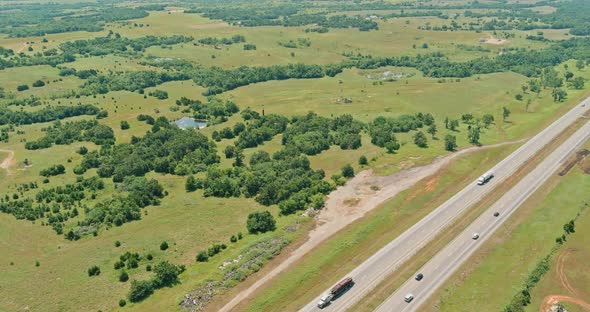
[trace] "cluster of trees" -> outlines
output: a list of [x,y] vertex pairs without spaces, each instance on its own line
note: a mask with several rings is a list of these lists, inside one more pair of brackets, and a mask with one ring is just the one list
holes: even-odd
[[167,261],[163,261],[153,267],[154,274],[153,279],[141,281],[133,280],[131,283],[131,287],[128,294],[128,299],[132,302],[139,302],[150,296],[155,290],[165,287],[171,287],[179,283],[180,283],[178,276],[186,269],[184,265],[176,265],[172,264]]
[[[223,100],[215,97],[211,97],[208,99],[208,103],[204,104],[199,100],[193,100],[183,97],[176,101],[176,105],[185,106],[193,112],[193,118],[201,120],[207,120],[209,126],[227,121],[227,118],[240,111],[238,107],[232,100]],[[190,110],[183,110],[187,114]]]
[[40,175],[46,177],[59,175],[65,173],[65,168],[63,165],[59,164],[58,165],[54,165],[48,168],[43,169],[40,171]]
[[272,114],[261,116],[256,112],[248,109],[242,111],[242,117],[248,121],[248,126],[240,132],[238,137],[234,144],[240,149],[256,147],[264,142],[272,139],[276,135],[284,132],[287,128],[289,121],[286,117],[274,114]]
[[110,22],[141,18],[149,15],[145,10],[140,8],[118,7],[102,7],[94,6],[89,12],[89,14],[77,14],[76,10],[87,9],[79,4],[55,4],[51,5],[45,4],[31,4],[29,5],[15,5],[15,10],[8,14],[3,14],[3,20],[0,24],[0,32],[5,33],[12,37],[19,37],[42,36],[49,34],[77,31],[85,31],[94,32],[104,30],[104,24]]
[[126,177],[121,184],[117,185],[117,190],[122,193],[100,202],[93,207],[88,209],[83,220],[79,222],[79,226],[74,231],[90,226],[96,228],[102,224],[120,226],[125,223],[141,219],[140,209],[150,205],[158,205],[160,201],[165,195],[163,187],[154,179],[148,179],[141,177]]
[[344,149],[358,149],[361,145],[361,140],[360,133],[363,128],[363,124],[353,119],[352,115],[346,114],[332,119],[320,116],[311,112],[304,116],[296,116],[292,118],[291,124],[285,131],[282,139],[282,143],[286,148],[295,150],[307,155],[315,155],[320,153],[325,150],[329,149],[331,145],[337,145]]
[[54,106],[43,108],[43,109],[31,112],[21,111],[14,111],[7,108],[0,108],[0,125],[11,124],[18,125],[22,125],[46,122],[84,115],[96,115],[101,111],[98,107],[88,104],[83,105],[71,106]]
[[158,36],[147,36],[135,38],[127,38],[111,32],[108,36],[84,40],[69,41],[60,44],[59,48],[66,54],[75,54],[96,56],[114,54],[140,52],[145,51],[146,48],[153,46],[166,46],[193,41],[193,37],[179,35],[156,37]]
[[198,40],[199,43],[207,45],[229,45],[238,43],[242,43],[246,42],[246,40],[245,36],[241,35],[235,35],[229,38],[223,38],[209,37],[201,39]]
[[84,120],[80,121],[62,123],[61,121],[57,121],[51,126],[45,129],[47,135],[35,141],[30,141],[25,143],[25,148],[31,150],[41,149],[50,147],[54,144],[61,145],[68,145],[76,141],[87,141],[92,142],[98,145],[112,145],[115,141],[114,131],[108,126],[100,124],[95,120]]
[[297,40],[296,41],[291,39],[285,42],[279,42],[278,44],[281,46],[288,48],[299,48],[310,47],[311,45],[311,40],[308,38],[297,38]]
[[151,170],[162,173],[171,173],[179,175],[185,175],[205,171],[208,166],[220,162],[216,151],[215,144],[197,130],[191,129],[182,130],[172,125],[165,117],[160,117],[155,122],[151,130],[143,137],[133,137],[131,143],[119,144],[112,146],[103,146],[100,152],[90,152],[85,155],[80,165],[86,169],[97,168],[100,177],[113,177],[113,181],[120,182],[127,176],[142,176]]
[[258,151],[253,155],[249,166],[238,164],[232,169],[224,169],[214,166],[209,168],[205,178],[197,183],[198,187],[203,188],[205,196],[226,197],[237,197],[243,195],[247,197],[255,197],[256,201],[264,205],[279,204],[282,214],[290,214],[311,206],[322,206],[324,195],[329,193],[335,187],[324,180],[325,173],[321,170],[314,171],[310,166],[309,160],[298,151],[291,149],[284,149],[271,156],[264,151]]
[[[421,128],[425,125],[430,126],[434,124],[434,117],[429,113],[419,113],[415,115],[401,115],[397,117],[386,117],[380,116],[374,119],[369,125],[369,134],[371,137],[371,142],[375,145],[386,148],[388,152],[392,153],[400,148],[400,144],[396,138],[395,133],[400,133],[407,132]],[[423,139],[426,139],[419,136],[417,144],[419,146],[424,144]]]

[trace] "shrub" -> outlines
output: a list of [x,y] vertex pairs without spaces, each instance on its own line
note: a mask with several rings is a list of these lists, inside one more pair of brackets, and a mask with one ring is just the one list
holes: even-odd
[[147,265],[146,267],[146,271],[151,272],[152,270],[152,266],[151,265]]
[[249,214],[247,221],[247,228],[250,233],[255,234],[260,233],[264,233],[268,231],[274,231],[276,228],[276,222],[274,218],[269,211],[260,211]]
[[117,240],[115,243],[115,247],[120,247],[121,244],[120,241]]
[[121,260],[120,260],[114,263],[114,269],[117,270],[124,267],[125,265],[125,263]]
[[168,249],[168,247],[169,247],[167,242],[165,241],[163,241],[160,246],[160,250],[164,251]]
[[131,287],[128,295],[128,299],[132,302],[138,302],[148,297],[153,293],[154,289],[153,283],[150,281],[135,281],[135,280],[131,282]]
[[368,158],[367,160],[366,156],[362,155],[359,159],[359,165],[367,165],[368,163]]
[[146,257],[147,260],[151,261],[153,258],[152,254],[147,254]]
[[126,304],[126,300],[124,299],[120,299],[119,301],[119,305],[120,307],[124,307]]
[[346,178],[350,178],[355,176],[354,170],[350,164],[346,164],[341,170],[342,172],[342,176]]
[[31,85],[34,87],[41,87],[45,86],[45,82],[42,81],[42,80],[38,80],[36,81]]
[[204,262],[208,261],[208,257],[209,257],[206,251],[201,251],[197,254],[196,259],[196,261],[199,262]]
[[120,126],[120,127],[122,130],[126,130],[130,128],[130,126],[128,122],[126,121],[121,121]]
[[89,268],[88,267],[87,273],[88,271],[88,276],[98,276],[100,273],[101,272],[99,267],[95,265]]
[[20,85],[18,86],[17,87],[17,91],[24,91],[29,89],[29,86],[27,85]]
[[119,276],[119,280],[120,282],[124,282],[128,281],[129,277],[128,273],[126,271],[122,271]]
[[230,239],[230,242],[234,243],[237,242],[238,239],[237,238],[235,235],[232,235]]

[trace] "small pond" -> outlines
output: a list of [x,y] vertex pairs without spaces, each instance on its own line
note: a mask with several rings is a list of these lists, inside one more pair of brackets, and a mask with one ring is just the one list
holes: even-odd
[[176,124],[179,128],[183,129],[192,128],[196,128],[200,129],[206,127],[208,122],[196,120],[192,118],[188,117],[183,117],[170,123]]

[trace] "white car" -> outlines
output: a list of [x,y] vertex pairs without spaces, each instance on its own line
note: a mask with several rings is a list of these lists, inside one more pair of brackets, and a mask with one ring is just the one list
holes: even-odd
[[472,235],[472,239],[477,240],[479,238],[479,234],[477,233],[475,233]]
[[413,294],[408,294],[404,297],[404,301],[409,303],[410,302],[414,299],[414,298]]

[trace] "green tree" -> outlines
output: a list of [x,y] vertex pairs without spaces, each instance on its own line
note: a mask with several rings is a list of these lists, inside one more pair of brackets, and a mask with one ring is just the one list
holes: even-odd
[[445,128],[445,129],[449,129],[449,118],[447,117],[446,116],[444,120]]
[[178,283],[178,275],[183,272],[183,267],[172,264],[167,261],[163,261],[153,267],[153,271],[155,275],[153,282],[154,287],[159,288],[164,287],[168,287]]
[[128,121],[124,121],[126,120],[122,121],[121,120],[120,127],[122,130],[126,130],[130,128],[130,123],[129,125]]
[[503,107],[502,110],[503,119],[504,121],[510,116],[511,112],[507,107]]
[[571,222],[566,223],[563,227],[563,228],[566,233],[566,234],[570,234],[575,232],[575,225],[574,220],[569,221]]
[[276,228],[276,222],[274,218],[269,211],[260,211],[249,214],[247,220],[247,228],[250,233],[255,234],[260,233],[264,233],[270,231],[274,231]]
[[353,167],[349,164],[348,164],[343,167],[342,166],[341,172],[343,177],[348,178],[354,177],[355,175]]
[[471,127],[468,131],[468,141],[472,144],[476,145],[480,145],[479,138],[480,140],[480,128],[478,127]]
[[120,307],[124,307],[126,304],[126,300],[124,299],[120,299],[119,301],[119,305]]
[[417,146],[422,148],[426,148],[428,145],[427,139],[425,135],[422,131],[418,131],[418,132],[414,134],[413,138],[414,142]]
[[196,259],[196,261],[199,262],[207,262],[209,257],[207,251],[201,251],[197,254]]
[[482,121],[485,128],[487,128],[494,122],[494,118],[492,114],[484,114],[482,117]]
[[579,70],[581,70],[585,68],[585,61],[581,59],[579,60],[577,60],[576,64],[576,68]]
[[236,147],[233,145],[228,145],[224,150],[224,152],[226,159],[229,159],[234,157],[236,152]]
[[128,281],[129,277],[128,273],[125,271],[121,271],[120,275],[119,276],[119,280],[120,282],[124,282]]
[[554,88],[552,92],[552,96],[554,101],[556,102],[560,102],[564,100],[567,96],[567,92],[564,90],[560,88]]
[[585,82],[584,78],[579,76],[572,80],[571,85],[572,87],[579,90],[584,88]]
[[235,159],[233,165],[235,167],[242,167],[244,164],[244,155],[242,150],[240,149],[236,149],[235,154]]
[[542,87],[540,82],[536,79],[533,79],[528,81],[530,90],[535,93],[536,93],[538,97],[541,91],[542,91]]
[[192,175],[189,175],[187,178],[185,185],[185,188],[187,192],[192,192],[196,190],[197,190],[198,186],[196,178]]
[[568,72],[565,73],[564,76],[567,82],[568,81],[572,78],[575,76],[574,75],[573,73],[568,71]]
[[162,250],[163,251],[168,249],[168,247],[169,247],[167,242],[165,241],[163,241],[160,246],[160,250]]
[[365,155],[361,155],[363,156],[360,156],[359,161],[358,160],[359,165],[366,165],[368,164],[368,160],[366,156]]
[[88,276],[98,276],[101,272],[100,268],[97,266],[95,265],[88,268],[87,273],[88,271]]
[[435,124],[434,123],[430,125],[427,130],[428,133],[431,134],[432,138],[434,139],[437,132],[437,129]]
[[457,147],[456,138],[454,135],[448,134],[447,134],[444,139],[445,143],[445,149],[448,151],[454,151],[456,148]]
[[154,286],[152,281],[137,281],[135,280],[131,282],[131,286],[130,290],[128,294],[128,299],[132,302],[138,302],[146,298],[152,294],[154,290]]

